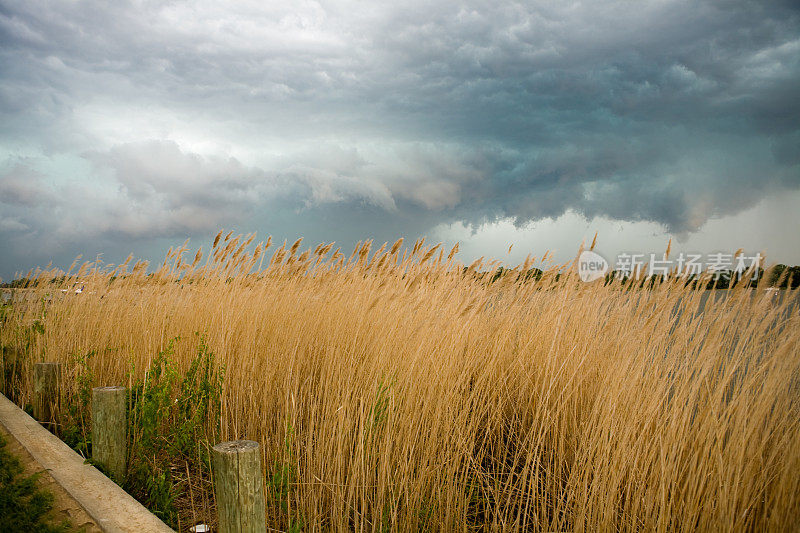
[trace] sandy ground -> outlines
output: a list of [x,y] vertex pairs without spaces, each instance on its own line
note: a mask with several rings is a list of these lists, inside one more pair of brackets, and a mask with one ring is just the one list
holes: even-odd
[[42,472],[38,480],[38,485],[53,494],[54,498],[53,507],[48,515],[57,523],[68,519],[76,529],[88,533],[98,533],[103,532],[86,512],[61,486],[57,484],[49,473],[43,469],[21,445],[0,425],[0,432],[7,443],[6,449],[21,460],[25,475],[30,475],[36,472]]

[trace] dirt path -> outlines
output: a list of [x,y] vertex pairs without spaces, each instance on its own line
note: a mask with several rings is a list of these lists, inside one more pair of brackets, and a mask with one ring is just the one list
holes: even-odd
[[55,524],[68,519],[74,527],[87,533],[98,533],[103,532],[81,506],[59,485],[55,481],[11,435],[0,424],[0,433],[7,443],[5,449],[19,459],[23,467],[25,476],[38,472],[42,472],[38,480],[38,486],[54,495],[53,507],[49,513]]

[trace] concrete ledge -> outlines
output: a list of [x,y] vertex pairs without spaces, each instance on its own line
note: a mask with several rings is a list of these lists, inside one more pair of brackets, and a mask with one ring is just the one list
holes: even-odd
[[54,479],[66,492],[80,504],[103,531],[111,533],[124,532],[173,532],[170,528],[117,485],[91,465],[84,463],[84,459],[58,438],[50,433],[26,413],[0,393],[0,423],[11,435]]

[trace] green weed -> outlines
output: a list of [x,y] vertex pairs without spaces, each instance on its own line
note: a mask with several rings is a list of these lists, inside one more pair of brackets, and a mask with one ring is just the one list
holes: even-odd
[[91,351],[81,355],[75,355],[71,357],[73,381],[75,385],[75,390],[67,399],[61,426],[61,438],[71,447],[86,458],[91,458],[91,432],[90,423],[92,391],[94,380],[94,375],[89,365],[89,361],[96,353]]
[[277,459],[273,465],[272,472],[268,473],[267,486],[267,499],[269,504],[277,506],[287,517],[288,532],[295,533],[302,531],[304,522],[302,515],[291,516],[289,504],[294,492],[298,477],[296,462],[294,458],[294,428],[288,422],[284,441],[284,460]]
[[40,474],[36,473],[29,476],[22,476],[23,468],[19,460],[5,449],[6,440],[0,435],[0,533],[13,532],[33,531],[45,533],[65,533],[73,530],[70,524],[66,521],[55,525],[47,516],[53,505],[53,498],[52,494],[37,487],[36,483]]
[[129,401],[129,467],[124,487],[154,513],[171,526],[175,526],[177,519],[175,504],[178,495],[171,472],[174,466],[195,464],[210,471],[210,443],[214,442],[218,433],[219,406],[224,376],[224,367],[217,367],[213,352],[209,350],[204,338],[200,337],[196,356],[184,375],[180,375],[173,363],[175,343],[181,339],[176,337],[153,360],[143,379],[131,385]]

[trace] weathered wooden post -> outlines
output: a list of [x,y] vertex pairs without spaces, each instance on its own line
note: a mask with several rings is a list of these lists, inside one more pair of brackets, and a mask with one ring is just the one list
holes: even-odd
[[34,418],[51,431],[54,427],[56,414],[60,391],[61,364],[53,362],[46,362],[44,363],[36,363],[34,367],[34,395],[33,408]]
[[117,483],[121,483],[126,473],[127,434],[126,388],[121,386],[110,386],[93,388],[92,401],[92,458],[103,465],[111,476]]
[[236,440],[217,444],[212,449],[212,463],[220,533],[266,533],[264,490],[260,450],[257,442],[245,440]]

